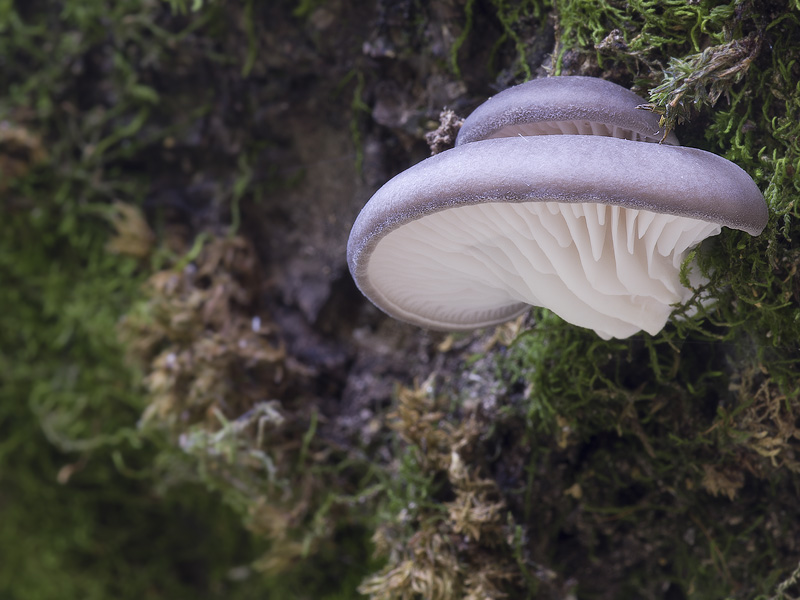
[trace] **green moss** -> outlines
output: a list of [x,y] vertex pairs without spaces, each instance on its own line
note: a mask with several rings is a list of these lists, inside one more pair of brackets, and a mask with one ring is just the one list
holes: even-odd
[[[361,587],[375,598],[416,597],[422,588],[444,597],[519,595],[592,598],[601,587],[614,597],[769,598],[792,594],[796,582],[797,497],[800,334],[797,231],[800,200],[800,5],[769,2],[638,2],[565,0],[555,4],[558,28],[557,69],[570,70],[578,54],[581,68],[652,91],[650,101],[686,143],[722,154],[752,174],[770,204],[770,222],[762,237],[727,231],[696,253],[710,280],[702,291],[717,301],[707,306],[697,300],[659,335],[604,342],[544,311],[510,349],[494,349],[502,379],[509,383],[496,411],[467,412],[457,394],[440,402],[427,392],[402,402],[421,405],[395,432],[391,461],[369,467],[364,459],[330,450],[319,429],[323,420],[307,394],[274,388],[276,358],[249,369],[231,341],[203,323],[202,348],[224,349],[175,385],[146,396],[116,336],[116,326],[140,292],[139,283],[165,259],[123,256],[109,251],[115,200],[140,205],[161,170],[148,158],[208,111],[215,99],[158,83],[162,74],[178,72],[175,56],[217,64],[236,63],[232,57],[199,52],[192,39],[222,40],[230,13],[245,18],[239,62],[248,74],[259,75],[257,2],[238,7],[172,0],[176,18],[149,2],[92,0],[55,7],[38,1],[25,10],[7,2],[0,7],[0,55],[17,57],[2,70],[0,165],[4,218],[0,225],[0,550],[0,596],[12,598],[199,597],[350,597],[363,574],[379,567],[364,552],[376,521],[386,566]],[[450,65],[457,74],[458,57],[479,56],[474,30],[488,14],[496,35],[482,51],[505,63],[507,79],[531,77],[532,32],[546,17],[546,2],[462,2],[464,27],[451,48]],[[352,69],[352,138],[361,139],[372,72],[360,62]],[[255,191],[257,147],[243,149],[233,185],[235,202]],[[178,273],[210,247],[207,236],[175,268]],[[466,365],[479,370],[487,358],[473,347]],[[162,335],[155,353],[187,341]],[[307,18],[318,2],[288,2]],[[146,405],[151,408],[146,432],[136,426]],[[266,388],[280,402],[258,404]],[[256,420],[239,420],[248,409],[261,410]],[[258,537],[242,532],[242,519]]]
[[520,35],[518,31],[519,26],[527,21],[541,22],[550,9],[550,3],[542,0],[528,0],[524,2],[509,2],[505,0],[493,0],[492,4],[496,15],[501,24],[503,33],[496,45],[503,44],[507,39],[512,43],[517,55],[516,63],[524,75],[525,80],[531,79],[532,75],[528,58],[528,48],[525,40]]
[[450,68],[457,77],[461,77],[458,61],[458,54],[460,49],[471,32],[473,24],[475,0],[467,0],[464,8],[465,16],[465,20],[462,31],[455,40],[450,50]]
[[[698,297],[657,337],[642,334],[626,340],[604,341],[564,323],[546,311],[536,311],[535,326],[519,338],[502,364],[504,374],[524,386],[523,402],[507,409],[526,418],[527,433],[516,443],[530,446],[525,502],[523,524],[534,522],[536,514],[551,514],[551,523],[539,529],[537,538],[546,549],[538,558],[560,572],[586,567],[576,555],[559,551],[555,540],[571,539],[593,561],[604,566],[617,597],[648,597],[656,580],[677,590],[682,597],[701,598],[770,596],[796,565],[796,510],[792,506],[798,483],[796,417],[800,412],[800,391],[796,374],[800,368],[796,240],[798,236],[800,107],[800,33],[796,8],[758,3],[602,3],[559,2],[559,58],[576,52],[618,77],[653,87],[650,107],[662,113],[668,126],[684,122],[676,131],[684,143],[720,153],[746,170],[764,193],[770,209],[769,225],[760,237],[727,230],[697,251],[698,264],[711,278],[702,291],[717,301],[703,304]],[[563,508],[539,479],[548,478],[574,499]],[[607,544],[636,548],[637,557],[618,555],[610,567]],[[591,598],[593,592],[584,586],[577,596]]]
[[348,72],[337,86],[337,94],[347,88],[352,81],[355,80],[350,107],[351,113],[349,125],[350,133],[351,138],[356,149],[355,166],[358,173],[362,175],[364,158],[364,142],[363,144],[364,132],[363,120],[366,115],[370,113],[370,109],[363,99],[365,84],[364,72],[354,69]]
[[[536,47],[528,45],[536,40],[529,39],[530,26],[542,24],[552,4],[546,0],[526,0],[522,2],[509,2],[505,0],[492,0],[490,6],[483,9],[500,25],[500,35],[494,40],[487,68],[494,69],[497,54],[502,47],[509,45],[513,48],[514,59],[509,69],[511,73],[510,78],[523,77],[526,81],[533,76],[530,66],[530,53]],[[473,28],[477,6],[476,0],[467,0],[464,6],[464,22],[461,30],[450,49],[450,68],[457,77],[461,77],[459,62],[459,51],[474,33]],[[486,15],[479,15],[481,19]]]
[[151,86],[152,65],[169,60],[186,33],[175,23],[164,25],[160,4],[136,1],[2,4],[0,54],[14,57],[0,73],[0,198],[4,213],[0,227],[0,483],[0,598],[103,598],[250,597],[265,584],[256,577],[236,584],[228,570],[251,561],[257,550],[254,540],[237,526],[239,520],[215,497],[182,487],[158,497],[150,476],[159,441],[142,436],[136,425],[146,401],[138,372],[127,361],[117,334],[118,321],[136,299],[149,266],[146,259],[152,240],[139,240],[144,251],[136,256],[116,253],[124,245],[111,245],[119,200],[133,206],[142,202],[151,183],[143,173],[152,150],[198,114],[190,111],[177,119],[163,117],[164,99]]
[[[642,67],[648,70],[664,65],[670,57],[682,56],[687,52],[698,52],[709,43],[721,43],[735,30],[741,18],[737,13],[737,2],[717,3],[707,1],[701,2],[638,0],[631,2],[608,0],[593,2],[582,0],[566,0],[556,4],[560,34],[556,54],[556,74],[560,73],[564,52],[575,49],[594,54],[597,61],[602,65],[604,55],[626,64],[635,76]],[[602,43],[607,39],[613,43]]]
[[[763,374],[743,381],[735,378],[753,364],[734,347],[690,336],[681,340],[672,334],[604,342],[541,311],[535,328],[518,339],[504,365],[526,383],[525,402],[509,412],[525,411],[527,432],[515,445],[530,448],[528,472],[537,475],[527,481],[520,522],[536,530],[535,538],[547,550],[535,557],[560,573],[580,570],[591,579],[582,555],[606,569],[601,576],[607,587],[618,587],[617,597],[642,597],[657,580],[681,590],[687,597],[710,598],[728,593],[740,598],[767,591],[775,584],[773,565],[789,568],[797,558],[785,553],[796,533],[790,506],[797,487],[796,443],[780,434],[787,420],[790,432],[799,406],[797,398],[754,391],[765,384]],[[619,554],[613,567],[605,556],[607,544],[634,549],[632,555]],[[581,549],[574,554],[559,552],[558,540],[568,538]],[[592,598],[590,587],[582,587],[578,597]],[[541,514],[551,515],[546,525],[536,518]],[[784,531],[777,540],[771,531]]]

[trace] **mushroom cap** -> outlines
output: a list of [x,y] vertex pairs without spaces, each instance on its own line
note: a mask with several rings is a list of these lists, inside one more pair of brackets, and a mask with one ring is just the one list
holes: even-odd
[[[664,138],[664,130],[659,125],[659,117],[654,113],[635,108],[643,104],[643,99],[628,89],[603,79],[579,76],[559,76],[537,79],[509,88],[490,98],[478,107],[464,122],[457,137],[456,145],[487,139],[516,136],[577,134],[609,136],[638,141],[659,142]],[[673,132],[664,139],[666,144],[679,145]]]
[[465,144],[427,159],[394,177],[374,194],[355,221],[348,243],[348,265],[358,287],[374,304],[395,318],[432,329],[469,330],[500,323],[525,311],[531,304],[548,307],[569,322],[594,329],[602,337],[626,337],[642,329],[654,334],[664,326],[674,303],[686,300],[691,293],[679,283],[679,269],[687,250],[706,237],[718,233],[721,225],[759,234],[767,222],[767,207],[760,192],[748,175],[734,163],[702,150],[636,142],[609,137],[564,135],[492,139]]

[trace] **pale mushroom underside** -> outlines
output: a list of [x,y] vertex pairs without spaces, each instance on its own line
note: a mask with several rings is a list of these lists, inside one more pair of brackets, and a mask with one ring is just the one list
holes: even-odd
[[635,141],[650,142],[659,142],[663,136],[658,130],[654,130],[652,134],[647,134],[625,127],[612,124],[585,120],[563,120],[559,121],[542,121],[530,123],[513,123],[504,126],[487,135],[485,139],[521,136],[556,135],[594,135]]
[[459,330],[503,322],[533,305],[547,307],[569,322],[592,329],[605,338],[625,338],[641,330],[654,334],[663,328],[672,310],[671,304],[686,301],[693,293],[679,281],[679,268],[688,250],[705,238],[720,233],[720,225],[696,219],[597,203],[524,202],[512,203],[490,202],[441,210],[405,224],[386,235],[371,255],[366,271],[378,303],[397,317],[436,329]]

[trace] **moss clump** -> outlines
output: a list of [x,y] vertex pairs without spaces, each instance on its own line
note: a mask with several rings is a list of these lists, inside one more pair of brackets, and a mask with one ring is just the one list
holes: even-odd
[[397,408],[389,416],[391,429],[403,440],[395,476],[399,485],[387,484],[389,501],[386,509],[391,516],[376,532],[374,540],[378,553],[388,557],[386,566],[363,583],[358,590],[376,600],[409,600],[419,598],[442,600],[454,598],[481,599],[497,599],[520,593],[526,584],[527,567],[518,561],[520,541],[513,520],[496,482],[480,472],[483,425],[476,414],[457,416],[446,409],[448,402],[436,394],[431,380],[415,388],[399,388],[397,395]]
[[734,2],[723,3],[701,2],[637,0],[632,2],[620,2],[613,0],[590,2],[586,0],[564,0],[555,6],[558,19],[558,39],[554,55],[557,74],[561,70],[568,53],[575,51],[589,55],[602,67],[605,63],[605,57],[625,65],[628,75],[640,75],[648,76],[649,72],[663,67],[671,57],[681,57],[689,53],[697,53],[710,44],[720,44],[729,41],[733,31],[739,31],[739,25],[753,4]]
[[[360,569],[334,583],[329,578],[330,569],[320,567],[339,553],[338,561],[344,556],[343,548],[335,546],[337,536],[347,529],[352,537],[363,540],[368,513],[359,518],[352,510],[360,500],[351,496],[359,467],[336,464],[345,459],[316,434],[321,417],[314,398],[306,393],[307,372],[288,358],[278,330],[258,304],[260,268],[252,245],[241,237],[208,239],[192,259],[154,274],[145,285],[146,299],[123,321],[123,335],[145,374],[149,402],[139,423],[143,431],[164,436],[170,443],[158,459],[160,486],[168,488],[182,482],[201,482],[221,495],[239,514],[250,532],[269,543],[266,551],[249,567],[268,575],[273,589],[321,598],[351,592],[359,577]],[[301,582],[300,574],[310,569],[321,575]],[[363,544],[355,552],[361,558]]]
[[720,45],[707,48],[700,53],[692,55],[685,59],[671,58],[665,72],[665,80],[650,92],[653,103],[642,105],[647,109],[661,114],[660,126],[665,128],[664,140],[669,132],[689,118],[690,110],[701,108],[705,105],[714,106],[723,94],[730,101],[730,89],[744,77],[761,46],[761,40],[758,34],[751,33],[747,38],[732,40]]
[[281,397],[285,352],[276,338],[266,315],[260,315],[254,310],[258,265],[252,246],[241,238],[207,238],[193,261],[154,273],[145,284],[146,300],[127,316],[122,325],[123,337],[128,340],[132,355],[147,373],[145,384],[149,393],[148,406],[142,417],[142,426],[179,431],[199,423],[219,426],[219,416],[235,417],[245,412],[263,397]]
[[578,597],[591,597],[591,589],[600,584],[616,597],[639,597],[669,589],[683,597],[750,597],[771,591],[776,582],[775,564],[786,572],[796,563],[796,511],[790,507],[796,484],[797,399],[776,395],[765,386],[753,397],[753,384],[735,385],[731,379],[749,368],[711,343],[689,338],[680,342],[663,337],[604,342],[541,312],[532,331],[519,337],[504,365],[510,377],[526,382],[523,397],[508,409],[527,421],[525,430],[513,445],[529,449],[526,472],[533,474],[519,503],[510,505],[520,523],[531,528],[535,560],[549,565],[556,573],[583,572],[576,589]]

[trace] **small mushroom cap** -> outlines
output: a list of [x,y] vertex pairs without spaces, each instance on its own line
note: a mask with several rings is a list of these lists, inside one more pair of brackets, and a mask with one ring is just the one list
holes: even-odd
[[[645,103],[643,99],[628,89],[603,79],[579,76],[558,76],[533,80],[507,89],[484,102],[465,120],[457,137],[456,145],[487,139],[516,136],[576,134],[609,136],[638,141],[661,142],[665,131],[659,125],[659,117],[654,113],[635,108]],[[677,137],[671,132],[663,141],[668,144],[678,145]]]
[[359,288],[379,308],[399,319],[432,329],[469,330],[502,322],[526,310],[530,304],[548,307],[570,322],[593,329],[604,337],[626,337],[642,329],[654,334],[664,326],[674,303],[684,301],[692,294],[680,284],[679,269],[687,251],[705,237],[718,233],[721,225],[759,234],[767,222],[767,207],[756,185],[741,168],[718,156],[701,150],[594,136],[539,136],[493,139],[465,144],[427,159],[393,178],[372,197],[356,220],[348,242],[348,266]]

